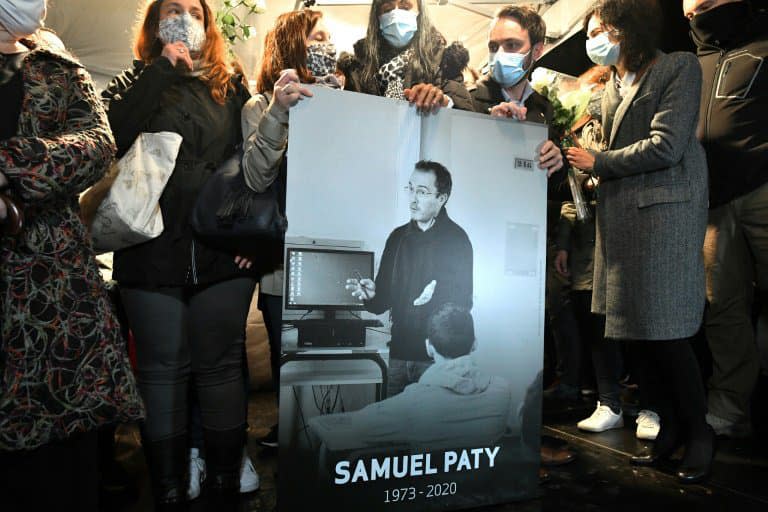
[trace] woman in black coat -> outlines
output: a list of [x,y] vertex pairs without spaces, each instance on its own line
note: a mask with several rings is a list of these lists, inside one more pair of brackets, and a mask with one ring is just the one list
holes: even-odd
[[241,369],[246,318],[256,282],[251,270],[235,264],[235,255],[212,247],[195,238],[189,224],[190,213],[202,186],[219,164],[232,155],[241,140],[240,113],[249,96],[240,78],[234,75],[227,60],[225,42],[216,27],[213,15],[205,0],[159,0],[149,4],[135,44],[136,61],[133,68],[114,80],[103,95],[109,103],[108,115],[121,155],[131,146],[140,132],[172,131],[184,137],[174,169],[160,201],[165,229],[159,238],[116,252],[114,272],[137,344],[138,382],[148,410],[143,432],[156,503],[161,505],[182,502],[186,497],[187,439],[187,388],[192,376],[201,408],[209,488],[231,497],[237,493],[246,419]]

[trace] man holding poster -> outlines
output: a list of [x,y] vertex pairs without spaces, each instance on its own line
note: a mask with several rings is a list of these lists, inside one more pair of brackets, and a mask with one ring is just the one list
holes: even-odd
[[392,320],[387,395],[391,397],[403,391],[407,385],[417,382],[432,361],[426,349],[427,320],[443,304],[452,303],[470,310],[472,305],[473,256],[471,242],[464,230],[448,217],[445,207],[452,190],[451,174],[444,166],[436,162],[422,160],[416,163],[407,188],[410,195],[411,221],[395,229],[388,238],[382,255],[380,267],[375,280],[354,278],[347,279],[347,289],[357,298],[363,300],[368,311],[377,314],[390,310]]
[[[492,21],[488,43],[490,72],[480,79],[471,93],[475,106],[475,112],[501,117],[508,117],[523,121],[546,123],[550,125],[550,139],[543,144],[539,152],[539,167],[547,170],[549,176],[563,167],[563,158],[561,150],[552,140],[554,136],[552,129],[553,108],[548,99],[534,91],[528,79],[534,63],[542,56],[546,31],[545,22],[538,13],[529,7],[517,6],[506,6],[499,10]],[[557,185],[560,180],[555,180],[552,184]]]

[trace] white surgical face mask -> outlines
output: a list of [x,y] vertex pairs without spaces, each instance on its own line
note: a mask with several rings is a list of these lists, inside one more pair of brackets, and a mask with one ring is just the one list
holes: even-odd
[[206,39],[204,26],[202,22],[194,18],[187,12],[180,15],[172,16],[159,21],[159,25],[158,38],[165,44],[173,43],[179,41],[183,42],[191,52],[200,52]]
[[407,46],[410,42],[418,29],[417,18],[417,14],[412,11],[400,9],[394,9],[379,16],[380,31],[385,40],[391,45],[396,48],[401,48]]
[[516,53],[508,53],[501,50],[489,53],[489,63],[491,67],[491,75],[495,82],[505,88],[512,87],[521,81],[525,76],[528,70],[524,66],[524,62],[530,51],[524,54]]
[[620,44],[610,41],[607,31],[600,34],[586,41],[586,53],[592,62],[599,65],[612,66],[618,64],[620,53]]

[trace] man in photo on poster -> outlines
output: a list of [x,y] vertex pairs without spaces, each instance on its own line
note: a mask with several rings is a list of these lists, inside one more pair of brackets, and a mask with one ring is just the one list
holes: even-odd
[[408,384],[416,383],[432,362],[426,348],[427,322],[431,315],[444,304],[451,303],[470,310],[472,306],[473,272],[473,254],[472,245],[465,231],[449,217],[445,207],[452,191],[452,180],[450,172],[441,163],[423,160],[416,163],[406,188],[410,195],[410,221],[394,230],[387,239],[375,281],[352,276],[347,281],[346,289],[363,302],[367,311],[378,314],[390,311],[392,321],[387,393],[390,397],[402,392]]

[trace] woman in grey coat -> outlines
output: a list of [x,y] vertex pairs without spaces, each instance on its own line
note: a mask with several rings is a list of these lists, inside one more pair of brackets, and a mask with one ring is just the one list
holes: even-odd
[[685,455],[677,475],[681,482],[694,483],[707,477],[713,454],[714,435],[705,420],[706,405],[700,369],[689,342],[701,325],[705,298],[705,287],[702,251],[707,215],[707,177],[704,151],[696,138],[702,72],[693,53],[664,54],[658,51],[655,39],[661,33],[659,8],[656,0],[601,0],[587,17],[587,53],[594,62],[614,67],[603,100],[603,127],[609,150],[598,153],[570,148],[567,157],[573,166],[590,171],[599,178],[593,312],[606,315],[606,339],[628,340],[647,371],[638,376],[660,408],[661,429],[651,452],[632,457],[633,464],[652,465],[671,456],[678,446],[685,445]]

